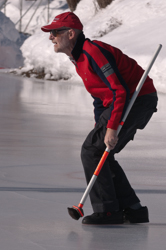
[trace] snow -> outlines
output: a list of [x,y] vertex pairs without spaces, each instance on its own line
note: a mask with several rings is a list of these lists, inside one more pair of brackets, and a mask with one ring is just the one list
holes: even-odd
[[[134,58],[145,70],[151,59],[159,44],[164,45],[150,73],[150,75],[154,80],[155,85],[158,91],[161,92],[166,93],[166,73],[165,69],[166,59],[166,35],[165,31],[166,23],[166,19],[165,15],[166,11],[166,2],[162,0],[151,0],[149,1],[141,0],[136,3],[131,0],[116,0],[104,9],[100,9],[95,1],[84,0],[79,2],[75,12],[83,23],[85,36],[91,39],[101,40],[114,46],[120,49],[129,56]],[[21,70],[17,70],[17,74],[22,74],[30,70],[39,71],[43,71],[46,79],[68,79],[82,82],[78,75],[76,74],[75,69],[66,55],[62,54],[55,54],[51,43],[48,38],[48,33],[43,33],[40,28],[42,26],[47,24],[47,1],[41,1],[40,6],[28,27],[27,32],[33,34],[24,43],[21,48],[24,58],[24,66]],[[65,0],[58,1],[56,0],[50,2],[50,24],[56,15],[69,10]],[[19,5],[19,0],[13,0],[7,5],[6,10],[8,16],[10,16],[11,20],[16,23],[18,21]],[[22,30],[24,30],[30,18],[34,12],[38,3],[36,2],[27,14],[23,17],[22,26],[23,24]],[[33,2],[23,0],[23,12],[24,14]],[[19,28],[19,22],[16,27]]]

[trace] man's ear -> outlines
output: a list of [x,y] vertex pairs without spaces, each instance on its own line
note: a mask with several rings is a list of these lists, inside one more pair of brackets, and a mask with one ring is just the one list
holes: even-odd
[[77,33],[72,29],[70,29],[69,32],[69,39],[73,39],[75,37],[75,33]]

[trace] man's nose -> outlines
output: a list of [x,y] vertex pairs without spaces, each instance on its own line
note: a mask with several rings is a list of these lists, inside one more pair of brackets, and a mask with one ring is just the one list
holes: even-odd
[[51,40],[55,37],[51,34],[53,33],[50,33],[49,40]]

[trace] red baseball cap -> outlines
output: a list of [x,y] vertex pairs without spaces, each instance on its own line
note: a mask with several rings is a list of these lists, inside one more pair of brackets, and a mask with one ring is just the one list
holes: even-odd
[[54,29],[62,28],[63,27],[67,27],[76,29],[83,30],[83,26],[78,17],[72,12],[66,12],[61,14],[60,14],[55,17],[51,24],[41,27],[41,30],[45,32],[49,32]]

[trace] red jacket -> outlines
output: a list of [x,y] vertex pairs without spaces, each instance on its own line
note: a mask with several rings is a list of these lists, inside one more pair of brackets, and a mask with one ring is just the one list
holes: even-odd
[[[134,92],[139,81],[144,72],[144,70],[138,65],[136,61],[124,54],[118,49],[112,46],[99,41],[93,41],[84,38],[86,37],[81,33],[72,52],[73,60],[72,60],[76,67],[76,70],[82,79],[87,90],[92,96],[94,98],[94,102],[95,110],[94,108],[96,122],[98,122],[100,114],[107,108],[111,105],[111,109],[110,118],[108,121],[107,128],[111,128],[116,130],[123,117],[125,111],[128,104],[129,100]],[[152,79],[148,77],[147,78],[139,94],[139,95],[143,95],[155,92],[157,91],[154,87]]]

